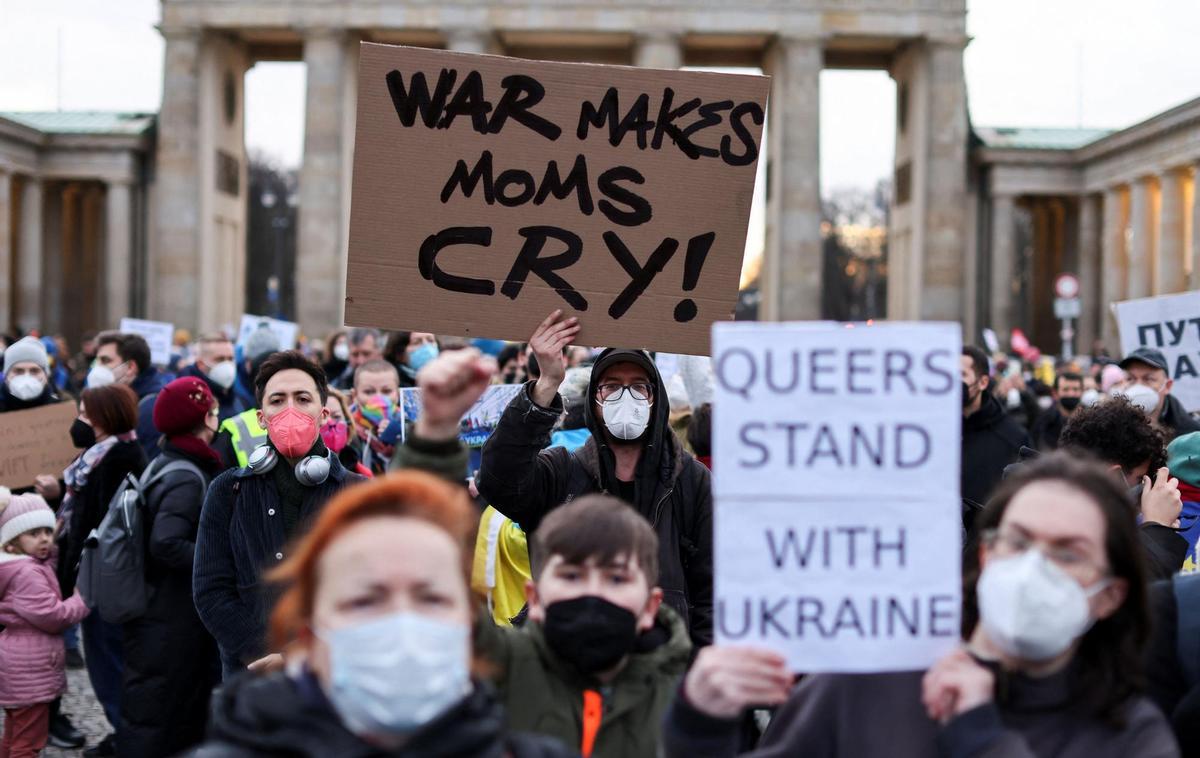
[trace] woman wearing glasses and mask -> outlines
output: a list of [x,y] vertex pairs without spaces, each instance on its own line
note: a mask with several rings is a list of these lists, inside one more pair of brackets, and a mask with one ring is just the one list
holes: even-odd
[[1005,758],[1172,758],[1180,754],[1162,714],[1139,692],[1143,683],[1140,657],[1149,629],[1144,568],[1131,501],[1102,467],[1058,453],[1041,459],[1005,482],[976,521],[981,544],[967,556],[963,644],[926,672],[811,676],[790,692],[792,673],[775,653],[743,648],[707,648],[700,653],[666,722],[667,756],[734,756],[738,714],[748,705],[782,704],[754,755],[855,756],[935,756]]
[[492,690],[473,675],[471,628],[476,612],[468,581],[478,515],[463,489],[428,474],[402,471],[341,491],[320,513],[311,529],[273,576],[286,587],[271,618],[272,649],[286,650],[287,670],[263,676],[246,674],[225,682],[213,705],[208,742],[194,754],[198,758],[258,756],[392,756],[399,758],[558,758],[572,754],[551,738],[507,733],[503,711]]

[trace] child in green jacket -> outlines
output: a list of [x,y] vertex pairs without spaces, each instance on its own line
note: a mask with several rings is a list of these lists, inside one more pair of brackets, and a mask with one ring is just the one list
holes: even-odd
[[530,538],[532,580],[527,584],[528,618],[522,628],[497,628],[487,616],[482,617],[476,631],[476,646],[481,657],[495,667],[494,678],[506,707],[509,728],[553,736],[578,749],[585,758],[654,758],[659,752],[660,723],[689,661],[691,642],[683,621],[662,602],[662,591],[657,586],[659,545],[653,528],[628,505],[606,495],[587,495],[552,511]]

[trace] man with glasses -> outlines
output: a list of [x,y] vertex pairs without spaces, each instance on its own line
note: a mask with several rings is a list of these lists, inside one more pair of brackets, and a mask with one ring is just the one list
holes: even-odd
[[579,496],[600,491],[617,496],[635,508],[655,528],[660,544],[660,580],[665,602],[685,619],[695,644],[709,644],[712,639],[712,523],[710,472],[687,452],[669,427],[669,410],[664,384],[651,356],[642,350],[608,348],[595,361],[588,389],[585,419],[592,436],[578,451],[546,447],[565,406],[558,391],[566,373],[562,353],[579,332],[578,321],[555,310],[536,330],[528,343],[543,372],[512,401],[483,450],[481,468],[475,484],[484,500],[532,534],[548,511]]

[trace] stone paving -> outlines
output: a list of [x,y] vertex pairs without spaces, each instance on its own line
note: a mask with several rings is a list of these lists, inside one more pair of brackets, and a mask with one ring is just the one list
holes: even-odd
[[[86,735],[88,747],[95,745],[109,733],[110,729],[102,710],[92,691],[85,669],[73,670],[68,669],[68,692],[63,699],[63,712],[69,715],[76,727]],[[65,750],[48,747],[41,754],[46,758],[73,758],[82,754],[82,749],[74,750]],[[3,724],[3,712],[0,710],[0,729]]]

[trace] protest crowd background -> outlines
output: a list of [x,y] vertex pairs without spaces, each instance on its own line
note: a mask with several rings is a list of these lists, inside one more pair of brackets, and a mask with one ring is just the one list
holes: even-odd
[[[802,100],[759,75],[544,61],[362,42],[346,224],[300,226],[315,238],[345,233],[345,269],[298,270],[294,296],[323,316],[305,324],[250,313],[222,328],[210,291],[158,291],[154,308],[110,308],[74,342],[33,322],[0,339],[0,758],[26,758],[48,748],[95,757],[392,756],[403,758],[720,758],[737,755],[1162,758],[1200,754],[1200,416],[1200,296],[1154,285],[1154,297],[1112,297],[1104,336],[1076,351],[1065,315],[1062,345],[1034,345],[1020,328],[955,321],[958,296],[918,271],[906,319],[758,321],[732,318],[769,97]],[[943,248],[966,227],[935,209],[919,221],[930,271],[967,253]],[[218,146],[218,183],[237,197],[237,179]],[[812,284],[802,260],[773,274]],[[310,219],[343,217],[309,197]],[[1014,316],[998,287],[993,312]],[[213,316],[155,322],[185,312]]]
[[[14,549],[0,565],[3,696],[59,695],[65,665],[85,668],[113,732],[90,755],[344,754],[368,735],[402,734],[456,756],[501,741],[513,755],[676,755],[812,749],[827,755],[869,755],[885,748],[846,734],[856,696],[887,711],[915,754],[948,740],[957,756],[980,744],[1035,753],[1066,738],[1095,755],[1169,755],[1192,739],[1200,688],[1177,635],[1200,610],[1193,574],[1200,526],[1200,422],[1175,401],[1161,354],[1152,349],[1060,361],[1037,355],[962,348],[961,514],[966,546],[1013,567],[973,603],[979,622],[967,645],[922,674],[812,675],[798,681],[777,653],[711,645],[713,640],[712,403],[714,372],[709,358],[572,346],[579,327],[552,314],[526,344],[355,328],[285,346],[266,320],[239,345],[223,334],[176,335],[167,365],[154,365],[143,337],[108,330],[73,348],[54,336],[5,337],[0,408],[7,416],[63,404],[69,409],[53,432],[80,453],[63,471],[43,471],[32,486],[5,491],[0,526],[7,546],[45,533],[29,561]],[[140,480],[144,499],[144,571],[150,599],[133,617],[116,624],[80,601],[79,557],[127,475]],[[78,739],[68,714],[51,698],[40,718],[59,747]],[[34,589],[28,583],[51,534],[59,563]],[[1066,651],[1075,661],[1046,679],[1036,668]],[[487,440],[473,462],[463,438],[481,429]],[[1088,603],[1072,618],[1041,603]],[[1093,683],[1083,713],[1073,675]],[[1061,584],[1088,581],[1079,601]],[[1008,524],[1005,516],[1023,503],[1024,522]],[[1068,521],[1049,515],[1070,502]],[[981,554],[966,549],[967,572]]]

